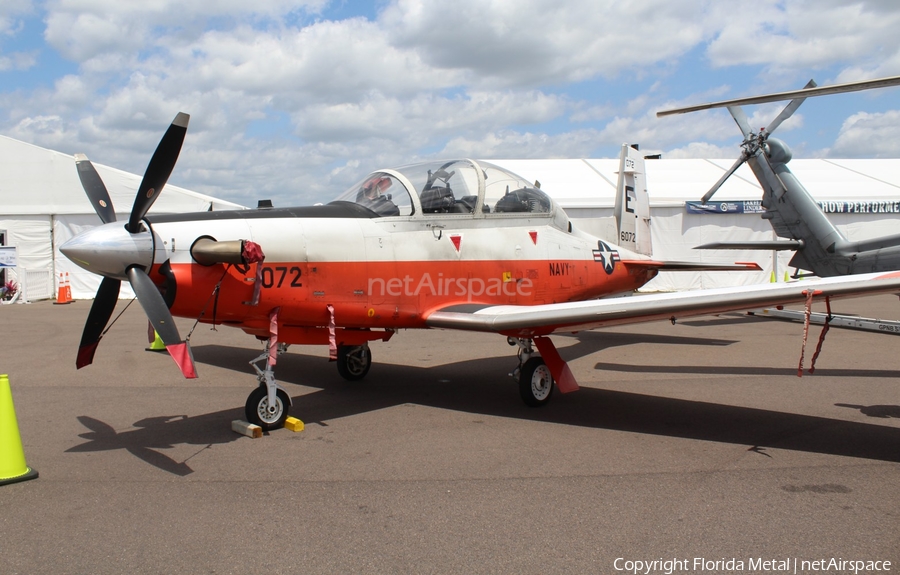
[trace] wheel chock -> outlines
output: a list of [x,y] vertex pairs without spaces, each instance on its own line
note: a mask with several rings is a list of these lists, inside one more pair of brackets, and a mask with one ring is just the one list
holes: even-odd
[[294,432],[299,432],[304,430],[304,425],[303,421],[293,417],[288,416],[285,421],[284,427]]
[[242,420],[233,420],[231,426],[233,431],[251,438],[258,438],[262,437],[262,429],[259,425],[252,424]]

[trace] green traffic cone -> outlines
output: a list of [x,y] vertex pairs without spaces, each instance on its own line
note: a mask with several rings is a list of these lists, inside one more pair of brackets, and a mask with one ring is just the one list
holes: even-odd
[[28,467],[26,463],[12,398],[8,376],[4,374],[0,376],[0,485],[4,485],[38,478],[38,472]]
[[158,333],[154,331],[155,339],[146,350],[149,351],[165,352],[167,349],[164,343],[161,339]]

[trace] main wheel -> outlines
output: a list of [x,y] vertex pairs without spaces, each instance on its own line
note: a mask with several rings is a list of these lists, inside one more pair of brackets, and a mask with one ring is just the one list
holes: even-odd
[[266,431],[283,427],[288,414],[290,401],[286,393],[280,389],[276,390],[275,406],[269,407],[267,388],[262,384],[250,394],[245,405],[245,413],[248,421],[259,426]]
[[368,345],[354,346],[342,346],[338,346],[337,357],[337,368],[340,375],[345,379],[349,381],[356,381],[362,379],[366,375],[370,368],[372,363],[372,357],[370,349]]
[[520,395],[525,403],[531,407],[538,407],[546,405],[552,396],[554,381],[549,369],[541,357],[531,357],[522,367],[519,376],[519,387]]

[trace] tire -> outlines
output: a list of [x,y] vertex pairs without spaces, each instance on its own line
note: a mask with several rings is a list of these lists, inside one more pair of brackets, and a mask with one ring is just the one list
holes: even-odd
[[522,366],[519,377],[519,389],[521,398],[530,407],[541,407],[548,404],[552,396],[554,385],[554,381],[549,369],[541,357],[532,357]]
[[372,361],[372,357],[370,349],[368,345],[360,346],[338,346],[337,361],[337,368],[339,373],[345,380],[352,381],[358,381],[365,377],[371,367]]
[[283,427],[289,411],[290,401],[286,393],[280,389],[276,389],[276,409],[273,414],[268,412],[268,393],[265,386],[261,385],[254,390],[249,396],[245,405],[245,414],[249,422],[258,425],[265,431],[276,429]]

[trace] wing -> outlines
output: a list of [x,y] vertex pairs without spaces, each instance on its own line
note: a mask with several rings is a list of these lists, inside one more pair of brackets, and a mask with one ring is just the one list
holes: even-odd
[[528,306],[464,304],[450,306],[433,312],[425,319],[429,327],[491,332],[520,337],[530,337],[559,333],[566,333],[601,327],[665,319],[679,319],[687,317],[805,302],[811,292],[815,300],[871,294],[900,292],[900,272],[865,274],[773,284],[658,294],[637,295],[628,297]]

